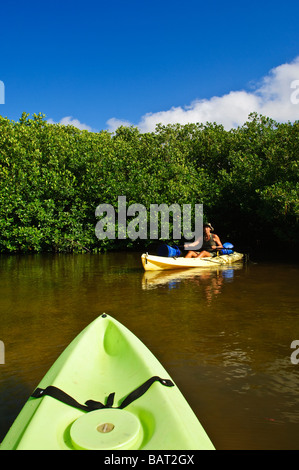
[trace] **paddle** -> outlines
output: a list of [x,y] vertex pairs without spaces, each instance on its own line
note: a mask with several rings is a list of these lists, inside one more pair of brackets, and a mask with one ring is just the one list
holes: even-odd
[[[227,242],[226,242],[220,247],[221,246],[217,246],[210,251],[215,251],[228,250],[232,251],[234,247],[231,243]],[[188,251],[192,251],[187,248],[185,248],[185,245],[178,245],[179,248]],[[227,253],[225,254],[229,254],[231,253]],[[193,250],[196,251],[198,250]]]

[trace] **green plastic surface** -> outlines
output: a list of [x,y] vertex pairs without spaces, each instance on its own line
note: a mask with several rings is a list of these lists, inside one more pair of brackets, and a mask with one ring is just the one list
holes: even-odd
[[[162,449],[166,450],[173,449],[181,450],[194,449],[214,449],[213,445],[199,421],[177,387],[167,387],[156,381],[143,395],[127,406],[124,410],[109,408],[88,412],[69,406],[54,398],[47,396],[40,398],[29,398],[1,444],[0,449],[54,449],[68,450],[83,449]],[[119,322],[108,315],[101,315],[80,333],[65,350],[53,365],[39,384],[39,389],[51,385],[59,388],[83,405],[88,400],[95,400],[104,403],[110,393],[115,392],[113,407],[117,407],[127,395],[153,376],[172,380],[161,364],[142,342]]]

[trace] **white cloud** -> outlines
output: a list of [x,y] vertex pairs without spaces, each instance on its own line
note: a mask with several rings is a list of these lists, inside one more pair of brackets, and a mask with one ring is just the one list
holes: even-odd
[[[185,124],[188,123],[198,123],[215,122],[223,125],[226,129],[230,129],[239,125],[243,125],[252,111],[270,117],[279,122],[294,121],[299,119],[299,56],[292,62],[281,65],[270,70],[269,74],[263,78],[254,91],[233,91],[220,97],[216,96],[209,99],[194,100],[189,106],[179,107],[173,107],[168,110],[155,113],[148,113],[141,117],[140,121],[137,125],[142,132],[149,132],[154,131],[157,124],[161,123],[165,125],[175,123]],[[109,130],[113,131],[121,125],[127,126],[135,124],[115,118],[111,118],[107,122]],[[295,97],[296,92],[296,99],[291,99]]]
[[109,131],[112,132],[116,131],[117,128],[121,126],[124,126],[129,127],[132,125],[129,121],[113,118],[112,118],[108,120],[107,123],[109,127]]
[[[87,130],[91,132],[92,130],[94,133],[94,130],[89,126],[85,124],[80,122],[78,119],[75,119],[71,116],[65,116],[67,117],[63,117],[59,122],[59,124],[66,125],[71,125],[81,130]],[[52,119],[48,119],[47,122],[50,124],[55,124],[55,123]]]

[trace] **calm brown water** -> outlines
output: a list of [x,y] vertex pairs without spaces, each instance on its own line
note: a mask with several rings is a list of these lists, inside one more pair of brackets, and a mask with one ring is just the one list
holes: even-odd
[[75,336],[96,317],[105,312],[116,318],[137,335],[159,359],[180,388],[208,433],[217,449],[299,449],[299,365],[292,364],[290,357],[293,351],[290,346],[293,340],[299,339],[298,307],[299,303],[299,266],[268,263],[250,263],[232,268],[200,271],[168,272],[157,274],[143,273],[139,253],[101,255],[45,255],[0,257],[0,339],[5,344],[5,364],[0,364],[0,442],[26,400],[57,357]]

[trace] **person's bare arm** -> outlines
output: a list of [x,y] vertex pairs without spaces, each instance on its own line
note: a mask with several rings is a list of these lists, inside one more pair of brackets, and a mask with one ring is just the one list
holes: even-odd
[[215,246],[212,246],[213,249],[222,248],[223,248],[223,246],[221,242],[219,237],[215,234],[213,234],[213,239],[215,243]]

